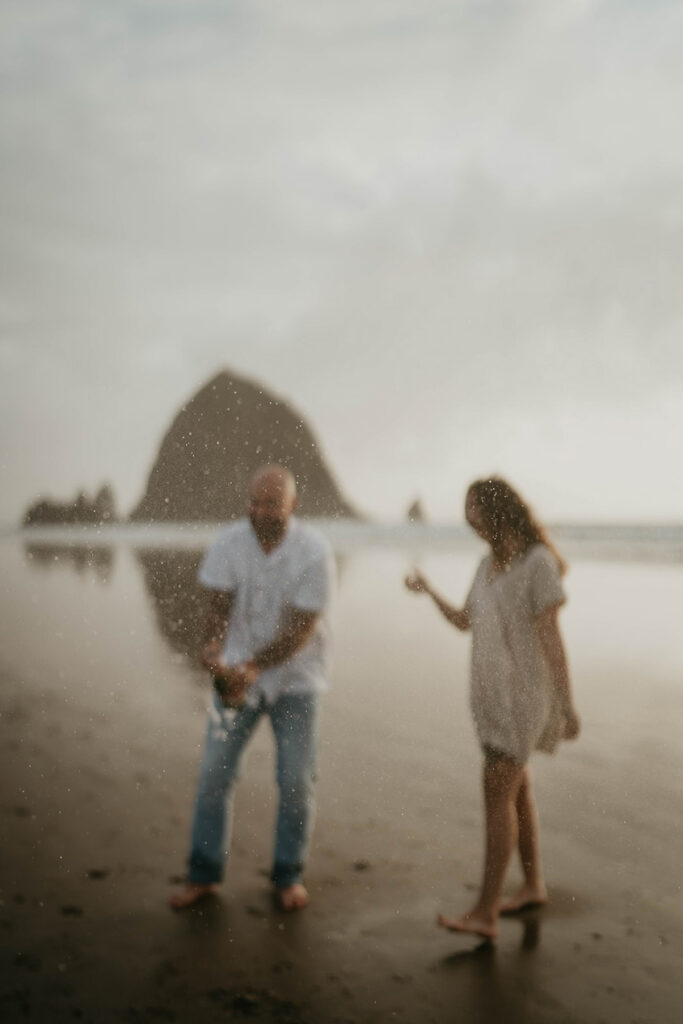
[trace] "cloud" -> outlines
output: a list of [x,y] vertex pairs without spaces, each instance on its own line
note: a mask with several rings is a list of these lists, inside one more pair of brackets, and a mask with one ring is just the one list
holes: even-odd
[[[258,376],[309,414],[355,500],[387,515],[418,485],[445,508],[444,466],[459,478],[500,453],[522,472],[528,451],[549,466],[571,417],[577,445],[588,459],[600,409],[610,423],[634,407],[656,430],[658,399],[683,379],[680,344],[681,178],[683,150],[676,118],[683,88],[678,46],[683,15],[678,5],[562,2],[448,3],[432,0],[330,5],[210,2],[30,3],[5,3],[0,48],[7,86],[0,97],[4,284],[0,300],[0,353],[8,399],[3,416],[14,445],[5,490],[9,516],[52,477],[68,491],[110,470],[126,504],[137,495],[159,434],[176,407],[222,364]],[[59,451],[21,445],[38,429],[53,437],[58,423]],[[603,514],[625,507],[629,475],[620,468],[613,506],[603,500]],[[593,507],[582,473],[575,472],[576,507]],[[545,437],[541,448],[528,445],[528,435]]]

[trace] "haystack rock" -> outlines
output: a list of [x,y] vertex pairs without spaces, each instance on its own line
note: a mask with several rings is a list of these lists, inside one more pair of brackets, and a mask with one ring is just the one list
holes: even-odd
[[258,468],[268,463],[278,463],[290,469],[296,478],[299,496],[298,514],[305,517],[357,517],[357,513],[342,495],[323,459],[314,435],[302,417],[286,403],[256,383],[222,371],[208,383],[180,410],[163,439],[143,497],[131,514],[133,521],[222,521],[244,515],[250,478]]

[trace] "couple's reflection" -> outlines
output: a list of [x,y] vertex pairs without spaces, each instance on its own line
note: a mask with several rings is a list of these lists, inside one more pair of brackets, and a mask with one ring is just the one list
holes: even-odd
[[[456,973],[458,980],[458,998],[471,1003],[471,1019],[487,1021],[499,1020],[501,1007],[505,1007],[505,1024],[514,1024],[530,1020],[529,998],[533,989],[529,975],[533,968],[533,962],[528,955],[539,947],[543,912],[543,908],[533,908],[520,913],[514,921],[506,922],[506,930],[514,924],[521,926],[521,939],[518,946],[511,953],[506,950],[503,954],[496,943],[485,940],[472,947],[455,951],[442,958],[434,969],[440,972]],[[464,974],[459,971],[460,967],[466,967]]]
[[[530,952],[537,948],[540,943],[542,908],[533,908],[520,913],[516,919],[522,927],[522,936],[519,948],[519,952]],[[478,959],[485,963],[495,954],[496,944],[487,940],[483,940],[474,947],[452,953],[445,957],[441,962],[443,967],[455,966],[464,960],[473,958]]]

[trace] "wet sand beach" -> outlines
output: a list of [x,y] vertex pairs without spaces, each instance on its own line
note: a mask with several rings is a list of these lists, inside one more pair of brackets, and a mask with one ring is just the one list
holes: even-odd
[[[478,752],[467,706],[468,641],[443,622],[428,603],[403,591],[401,578],[416,559],[456,602],[464,596],[480,551],[474,546],[370,546],[341,551],[333,684],[323,709],[316,831],[306,878],[313,902],[296,916],[273,908],[268,885],[275,804],[272,743],[266,721],[258,728],[237,793],[232,855],[220,896],[178,915],[165,902],[184,867],[193,794],[203,736],[208,680],[191,662],[198,608],[190,591],[197,553],[139,549],[121,541],[92,555],[40,545],[29,551],[17,536],[0,539],[2,574],[0,730],[4,754],[1,793],[0,1017],[4,1021],[278,1021],[302,1024],[487,1021],[671,1024],[679,1019],[683,908],[679,867],[683,859],[683,648],[680,643],[683,567],[680,562],[620,561],[570,554],[569,601],[562,618],[584,730],[578,742],[533,759],[550,905],[503,921],[496,946],[436,929],[436,913],[465,909],[478,882],[482,837]],[[520,878],[515,864],[509,888]]]

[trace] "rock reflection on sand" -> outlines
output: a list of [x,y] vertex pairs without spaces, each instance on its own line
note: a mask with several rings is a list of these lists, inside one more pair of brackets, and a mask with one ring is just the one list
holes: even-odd
[[78,544],[45,543],[26,541],[24,545],[24,553],[29,564],[34,567],[47,570],[57,567],[71,567],[80,575],[92,571],[101,583],[107,584],[111,578],[114,562],[114,549],[110,546],[94,546]]
[[[203,550],[196,546],[179,550],[169,546],[148,547],[135,546],[134,555],[141,568],[145,587],[154,611],[159,632],[174,652],[180,653],[196,664],[203,646],[203,634],[206,594],[196,578]],[[74,569],[80,576],[91,570],[104,585],[110,581],[114,567],[115,547],[105,544],[51,543],[26,540],[23,546],[28,564],[33,568],[49,570],[55,567]],[[342,579],[345,562],[344,556],[336,555],[337,581]]]
[[142,569],[146,589],[151,599],[160,633],[174,650],[196,661],[203,646],[204,617],[206,608],[205,592],[198,582],[197,573],[202,555],[199,551],[175,551],[168,549],[138,549],[135,554]]

